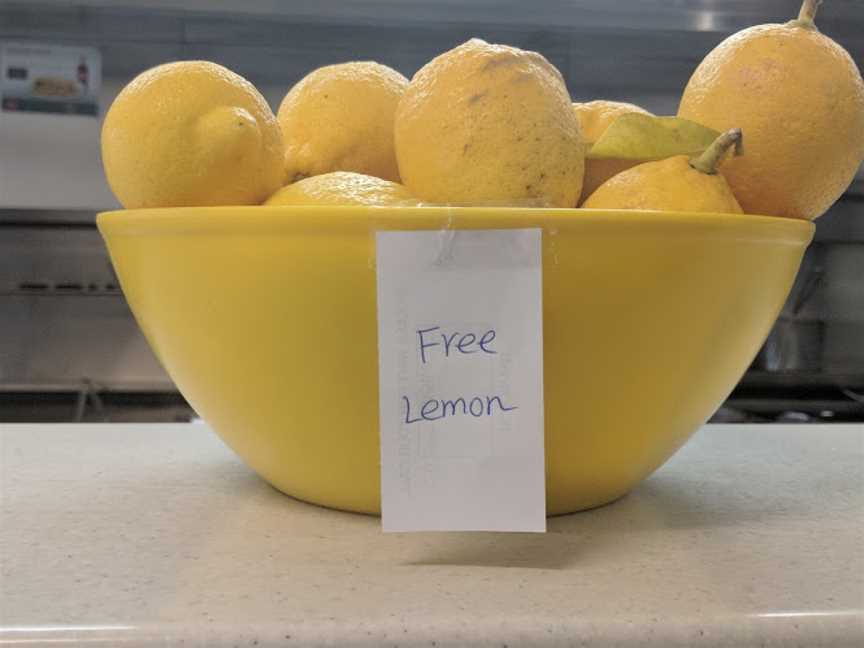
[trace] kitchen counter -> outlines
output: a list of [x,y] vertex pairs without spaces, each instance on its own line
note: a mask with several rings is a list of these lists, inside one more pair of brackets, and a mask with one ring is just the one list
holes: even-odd
[[594,511],[550,519],[548,534],[453,533],[381,534],[379,519],[314,507],[282,495],[257,478],[203,425],[2,425],[0,431],[0,646],[82,645],[121,646],[497,646],[863,646],[864,633],[864,425],[813,426],[706,426],[664,467],[624,499]]

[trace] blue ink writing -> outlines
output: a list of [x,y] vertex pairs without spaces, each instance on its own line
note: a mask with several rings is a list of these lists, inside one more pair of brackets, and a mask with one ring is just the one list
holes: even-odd
[[491,329],[482,334],[478,340],[477,335],[471,332],[461,333],[457,330],[451,333],[441,332],[439,325],[429,328],[417,330],[420,357],[422,364],[428,363],[433,347],[442,347],[438,352],[443,351],[444,358],[448,358],[452,355],[461,354],[470,355],[479,351],[488,354],[498,354],[491,346],[496,336],[496,332]]
[[497,412],[509,412],[519,408],[515,406],[506,406],[500,396],[475,396],[467,400],[463,396],[452,400],[438,399],[427,400],[419,407],[419,415],[415,406],[412,419],[412,402],[407,396],[402,396],[405,408],[405,425],[425,421],[433,421],[459,415],[469,415],[475,418],[486,416],[491,416]]

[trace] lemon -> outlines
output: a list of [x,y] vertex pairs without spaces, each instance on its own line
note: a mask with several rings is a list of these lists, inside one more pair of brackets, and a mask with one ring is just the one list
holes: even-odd
[[396,107],[409,81],[391,68],[374,62],[351,62],[322,67],[312,72],[291,88],[280,105],[277,116],[285,137],[286,149],[286,182],[333,171],[349,171],[366,174],[393,181],[399,180],[393,142],[393,123]]
[[278,124],[265,100],[249,82],[224,67],[205,61],[181,61],[158,66],[139,75],[122,90],[110,107],[102,128],[101,143],[103,164],[109,186],[125,208],[258,204],[279,187],[283,178],[284,147]]
[[864,84],[854,61],[842,47],[818,31],[813,24],[816,2],[806,1],[798,20],[783,24],[770,24],[751,27],[731,36],[714,49],[695,70],[683,94],[677,114],[719,130],[740,126],[747,141],[745,154],[724,166],[723,172],[746,212],[812,220],[825,212],[850,184],[864,156]]
[[692,159],[682,155],[637,165],[614,176],[603,184],[584,201],[583,207],[594,209],[629,209],[725,213],[742,213],[742,209],[724,176],[716,171],[717,165],[730,146],[740,141],[741,133],[738,129],[722,134],[700,158]]
[[[580,103],[574,103],[573,107],[580,121],[583,139],[588,147],[599,140],[611,123],[621,115],[635,113],[647,115],[652,114],[635,104],[606,100],[595,100],[590,102]],[[601,184],[618,173],[639,163],[639,161],[607,159],[586,159],[582,196],[587,197]]]
[[584,152],[579,125],[561,74],[540,54],[473,39],[433,59],[415,74],[396,111],[395,132],[396,153],[403,184],[421,200],[439,203],[525,203],[574,208],[581,192],[584,163]]
[[377,206],[400,205],[417,205],[417,201],[401,184],[371,176],[350,172],[333,172],[307,178],[283,187],[267,200],[265,204],[270,206],[277,205],[366,205]]

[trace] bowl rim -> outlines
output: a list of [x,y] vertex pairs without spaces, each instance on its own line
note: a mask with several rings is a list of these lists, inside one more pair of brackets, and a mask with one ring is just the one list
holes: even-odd
[[304,233],[338,234],[395,230],[490,229],[541,228],[551,234],[568,229],[655,232],[685,234],[724,233],[747,239],[765,239],[807,245],[813,238],[815,227],[814,222],[791,218],[748,214],[671,211],[523,207],[515,206],[361,206],[325,205],[279,206],[241,205],[243,206],[168,207],[105,211],[97,214],[97,226],[102,234],[108,236],[138,236],[142,235]]

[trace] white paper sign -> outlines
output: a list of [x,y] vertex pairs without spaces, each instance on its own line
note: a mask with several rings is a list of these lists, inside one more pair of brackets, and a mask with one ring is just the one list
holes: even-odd
[[382,514],[384,531],[469,530],[542,532],[546,530],[543,403],[541,230],[537,229],[377,232],[377,266]]
[[60,114],[98,117],[101,82],[101,52],[94,47],[61,45],[29,42],[4,42],[0,46],[0,106],[3,112]]

